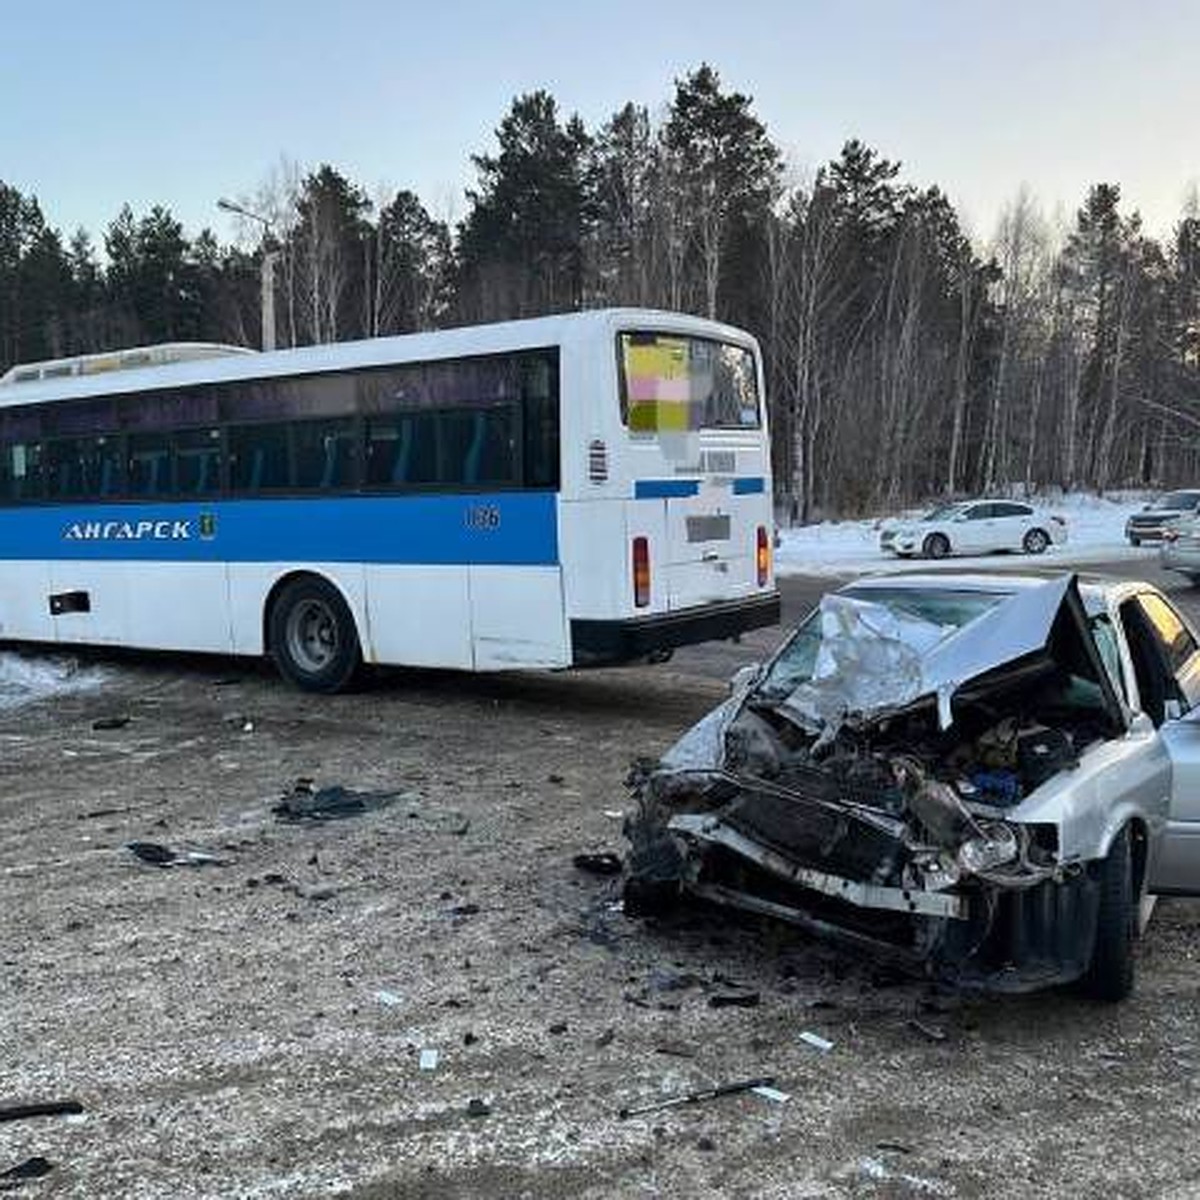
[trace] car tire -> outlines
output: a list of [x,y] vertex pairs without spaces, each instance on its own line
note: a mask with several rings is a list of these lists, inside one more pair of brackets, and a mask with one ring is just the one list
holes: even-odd
[[944,534],[934,533],[927,536],[923,543],[922,550],[925,557],[939,559],[946,557],[950,551],[950,541]]
[[302,690],[321,693],[334,693],[347,689],[357,674],[362,664],[360,643],[354,618],[343,596],[333,584],[317,576],[301,576],[286,584],[271,607],[268,622],[268,643],[271,656],[283,677]]
[[1039,528],[1029,530],[1025,535],[1022,543],[1025,553],[1032,555],[1039,555],[1045,552],[1050,544],[1051,539],[1045,531]]
[[1129,539],[1130,545],[1135,548],[1139,547],[1141,543],[1141,539],[1136,537],[1131,536]]
[[1093,951],[1090,963],[1080,982],[1083,993],[1096,1000],[1112,1003],[1124,1000],[1132,993],[1134,981],[1134,944],[1136,936],[1138,903],[1134,894],[1132,849],[1129,829],[1126,825],[1113,841],[1107,856],[1099,865],[1100,894]]

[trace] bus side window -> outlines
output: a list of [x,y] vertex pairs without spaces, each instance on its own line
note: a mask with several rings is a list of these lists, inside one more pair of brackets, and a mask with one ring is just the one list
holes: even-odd
[[344,490],[354,486],[356,462],[356,432],[352,420],[299,422],[292,427],[295,456],[295,487],[304,490]]
[[9,502],[19,502],[39,498],[41,491],[42,467],[42,447],[39,443],[26,442],[4,445],[0,459],[0,499]]
[[169,437],[165,433],[131,435],[129,439],[129,493],[134,496],[155,496],[169,493],[171,487],[170,472]]
[[444,440],[444,482],[470,487],[491,486],[511,486],[517,482],[517,459],[515,439],[515,416],[512,406],[496,406],[448,414],[442,428]]
[[78,498],[84,493],[83,468],[81,446],[75,439],[61,440],[47,442],[45,450],[44,474],[47,498],[53,499]]
[[235,492],[258,492],[287,489],[290,484],[288,441],[288,425],[280,423],[229,427],[228,433],[230,489]]
[[212,495],[220,492],[222,455],[220,429],[212,428],[179,432],[174,438],[175,470],[174,493],[181,495]]
[[440,482],[437,451],[437,426],[442,417],[435,412],[424,411],[370,419],[367,428],[367,446],[366,481],[369,486],[397,487],[421,487]]

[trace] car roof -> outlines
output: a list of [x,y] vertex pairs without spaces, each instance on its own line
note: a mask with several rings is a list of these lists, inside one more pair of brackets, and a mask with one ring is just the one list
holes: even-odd
[[[1043,571],[1031,570],[1019,573],[998,572],[994,573],[945,571],[888,574],[864,577],[849,583],[839,590],[847,592],[879,591],[900,589],[918,591],[927,590],[1014,594],[1046,583],[1069,572],[1047,569]],[[1089,608],[1096,608],[1138,591],[1158,591],[1152,584],[1140,581],[1116,580],[1094,575],[1076,575],[1080,592]]]

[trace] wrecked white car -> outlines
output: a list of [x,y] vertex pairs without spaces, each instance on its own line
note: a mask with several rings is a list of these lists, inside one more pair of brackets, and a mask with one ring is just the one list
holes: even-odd
[[850,941],[962,986],[1017,992],[1076,980],[1096,998],[1119,1000],[1133,987],[1134,947],[1155,893],[1200,893],[1200,656],[1196,637],[1164,596],[1148,584],[941,574],[862,580],[824,599],[767,665],[740,673],[730,698],[683,737],[661,761],[634,770],[639,815],[628,823],[626,911],[649,914],[687,894],[787,920],[815,933]]

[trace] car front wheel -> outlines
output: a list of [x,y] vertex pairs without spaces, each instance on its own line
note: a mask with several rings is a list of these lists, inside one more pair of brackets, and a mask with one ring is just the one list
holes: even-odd
[[1081,981],[1082,992],[1095,999],[1107,1002],[1116,1002],[1127,998],[1134,988],[1134,943],[1136,932],[1137,903],[1134,894],[1132,849],[1129,828],[1125,826],[1113,841],[1108,854],[1099,866],[1100,897],[1093,952],[1089,966]]
[[950,551],[949,539],[945,535],[938,533],[928,535],[923,544],[923,552],[926,557],[936,559],[944,558]]
[[1023,547],[1026,553],[1033,555],[1042,554],[1048,547],[1050,543],[1050,538],[1043,529],[1033,529],[1027,532],[1023,540]]

